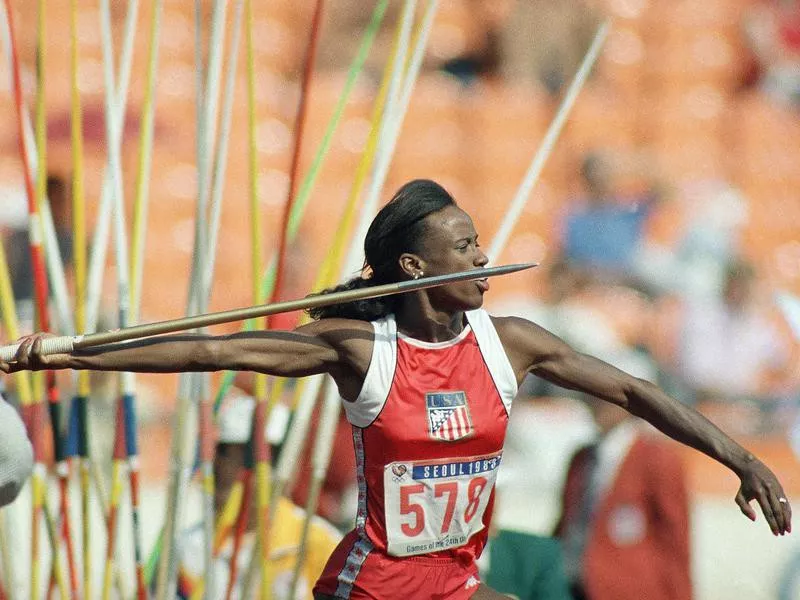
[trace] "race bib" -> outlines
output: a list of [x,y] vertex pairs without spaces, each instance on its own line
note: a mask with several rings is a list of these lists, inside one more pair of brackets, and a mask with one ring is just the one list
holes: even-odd
[[464,545],[471,536],[484,528],[483,516],[491,494],[501,460],[501,452],[488,456],[413,462],[394,462],[384,467],[384,492],[388,554],[394,556],[406,556],[430,553]]

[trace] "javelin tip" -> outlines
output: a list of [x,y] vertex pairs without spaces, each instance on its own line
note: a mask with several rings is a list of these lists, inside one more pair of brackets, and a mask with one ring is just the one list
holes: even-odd
[[539,266],[539,263],[533,262],[525,262],[523,263],[516,263],[492,267],[486,267],[485,270],[487,275],[502,275],[517,272]]

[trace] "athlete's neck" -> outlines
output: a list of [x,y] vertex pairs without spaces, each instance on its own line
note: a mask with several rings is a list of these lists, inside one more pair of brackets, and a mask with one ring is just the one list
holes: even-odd
[[429,310],[420,310],[419,306],[403,303],[395,314],[398,330],[408,337],[428,342],[441,342],[450,340],[462,333],[466,323],[465,314],[461,311],[454,313]]

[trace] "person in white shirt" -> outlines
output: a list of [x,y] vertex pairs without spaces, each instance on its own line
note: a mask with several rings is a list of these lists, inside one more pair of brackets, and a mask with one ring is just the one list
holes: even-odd
[[16,499],[32,472],[34,462],[33,449],[22,420],[17,410],[0,395],[0,506],[8,505]]

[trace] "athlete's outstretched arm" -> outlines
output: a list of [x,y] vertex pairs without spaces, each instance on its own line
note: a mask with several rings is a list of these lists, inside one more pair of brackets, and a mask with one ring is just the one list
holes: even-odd
[[576,351],[560,339],[537,325],[521,318],[509,317],[494,319],[507,353],[519,380],[529,372],[565,388],[577,390],[613,403],[646,420],[667,435],[706,454],[734,471],[742,482],[735,499],[743,513],[753,521],[757,515],[748,502],[757,500],[774,534],[782,534],[791,531],[791,509],[782,487],[775,475],[751,453],[737,443],[694,409],[669,396],[652,383],[634,377],[599,359]]
[[151,338],[127,343],[109,344],[75,351],[69,354],[41,355],[41,342],[45,335],[37,334],[24,338],[14,361],[0,364],[0,369],[7,373],[25,369],[36,370],[77,369],[165,373],[228,370],[251,370],[278,376],[297,377],[329,372],[345,360],[339,341],[349,337],[363,337],[367,335],[360,323],[332,319],[313,323],[292,331],[271,331],[245,332],[222,336],[198,335],[174,335]]

